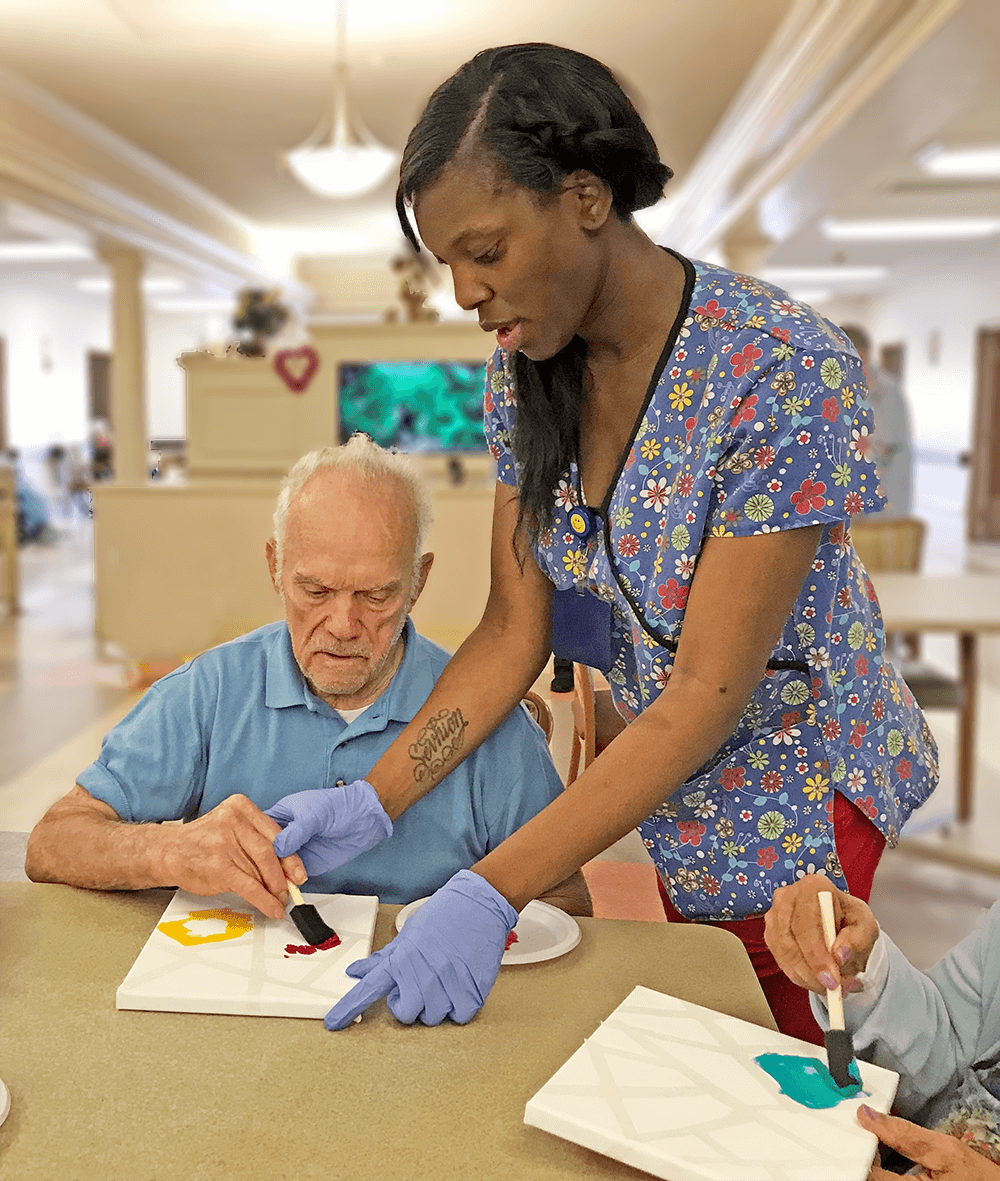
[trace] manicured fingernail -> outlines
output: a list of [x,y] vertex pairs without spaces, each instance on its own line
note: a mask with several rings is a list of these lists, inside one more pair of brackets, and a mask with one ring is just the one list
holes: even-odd
[[837,958],[841,964],[845,963],[850,956],[851,952],[850,948],[846,946],[842,946],[837,949]]
[[831,990],[835,989],[837,985],[836,981],[829,972],[824,971],[820,973],[818,978],[820,982],[826,989]]
[[282,891],[279,896],[282,903],[284,907],[287,907],[289,902],[289,895],[287,891]]
[[859,1106],[859,1112],[863,1112],[867,1118],[872,1119],[876,1118],[877,1114],[874,1110],[867,1105],[863,1104]]

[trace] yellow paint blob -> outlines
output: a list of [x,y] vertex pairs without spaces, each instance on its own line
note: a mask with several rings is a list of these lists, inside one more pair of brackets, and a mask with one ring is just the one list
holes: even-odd
[[[238,938],[253,929],[253,919],[250,913],[233,911],[229,906],[222,908],[191,911],[185,919],[175,920],[158,924],[157,929],[184,946],[195,946],[208,943],[225,941]],[[192,933],[185,925],[190,920],[216,919],[226,922],[226,930],[220,933],[200,936]]]

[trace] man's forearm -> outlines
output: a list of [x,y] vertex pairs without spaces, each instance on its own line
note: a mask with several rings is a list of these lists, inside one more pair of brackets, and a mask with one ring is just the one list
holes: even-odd
[[35,882],[58,882],[92,889],[133,890],[172,885],[164,869],[164,855],[170,832],[158,824],[130,824],[112,816],[103,816],[89,808],[68,806],[49,814],[35,827],[29,838],[25,868],[28,877]]
[[514,630],[484,619],[447,665],[426,703],[367,776],[392,821],[446,777],[494,731],[539,676],[549,655],[547,636],[541,636],[541,627],[533,634],[510,634]]

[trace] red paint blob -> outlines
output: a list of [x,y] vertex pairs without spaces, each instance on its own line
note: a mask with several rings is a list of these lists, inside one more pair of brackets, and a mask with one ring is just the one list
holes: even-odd
[[513,930],[508,934],[505,946],[505,951],[510,949],[511,946],[518,941],[518,937]]
[[328,950],[340,945],[341,939],[337,934],[333,934],[330,938],[317,945],[308,944],[304,945],[289,944],[285,946],[285,958],[289,958],[292,954],[311,955],[320,950]]

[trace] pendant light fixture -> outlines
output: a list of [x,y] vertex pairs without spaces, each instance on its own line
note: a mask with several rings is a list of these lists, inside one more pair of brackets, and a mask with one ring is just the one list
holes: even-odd
[[301,145],[285,154],[284,159],[288,167],[304,187],[323,197],[340,198],[360,196],[376,188],[387,176],[399,159],[398,154],[381,144],[368,130],[356,112],[351,111],[349,103],[346,24],[346,0],[336,0],[336,51],[330,107],[319,126]]

